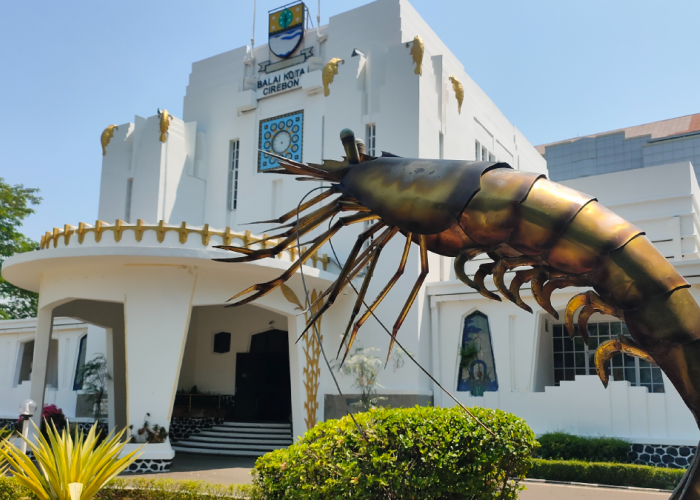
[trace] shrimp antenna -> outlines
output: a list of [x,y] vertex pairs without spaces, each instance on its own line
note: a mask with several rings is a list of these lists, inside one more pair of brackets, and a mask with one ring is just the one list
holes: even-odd
[[[496,434],[492,431],[477,417],[464,405],[459,401],[445,388],[416,360],[410,352],[406,350],[396,338],[392,334],[380,319],[376,315],[363,299],[363,303],[375,319],[398,347],[408,356],[411,361],[427,375],[433,383],[434,383],[447,395],[480,426],[496,439]],[[329,239],[329,244],[336,260],[336,261],[340,262],[332,243],[332,239]],[[357,289],[351,281],[350,286],[352,287],[356,294],[359,294]],[[314,329],[316,329],[316,325],[314,323]]]
[[[329,361],[324,348],[317,325],[314,322],[313,330],[320,348],[323,358],[335,384],[337,390],[342,399],[345,403],[346,410],[356,427],[365,440],[369,442],[368,438],[364,430],[359,424],[352,413],[345,397],[343,394]],[[310,190],[301,200],[298,205],[296,214],[297,222],[297,251],[301,252],[299,229],[299,214],[300,208],[304,200],[313,192],[320,189],[327,189],[322,186]],[[307,308],[309,308],[311,301],[306,283],[302,265],[299,270],[306,299]]]

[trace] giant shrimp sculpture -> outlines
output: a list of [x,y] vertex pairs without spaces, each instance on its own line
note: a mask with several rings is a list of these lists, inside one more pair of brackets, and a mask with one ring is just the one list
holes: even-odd
[[[697,420],[700,413],[700,309],[689,291],[689,284],[646,238],[641,230],[599,204],[595,198],[547,180],[544,175],[513,170],[507,163],[411,159],[384,153],[378,158],[365,154],[363,146],[347,128],[340,135],[347,156],[343,162],[325,160],[322,165],[298,163],[275,154],[282,168],[276,171],[331,183],[329,189],[299,207],[303,212],[335,194],[340,196],[302,217],[294,210],[270,222],[283,224],[278,243],[270,248],[219,247],[245,255],[221,261],[244,262],[275,256],[324,222],[342,212],[357,212],[338,219],[331,227],[313,240],[313,244],[277,279],[248,288],[231,299],[256,292],[232,305],[246,304],[274,290],[291,277],[307,259],[343,227],[366,221],[377,221],[359,235],[338,278],[318,300],[324,303],[306,325],[306,332],[333,303],[345,286],[364,268],[368,267],[340,347],[346,344],[346,356],[360,328],[403,274],[411,243],[419,245],[421,271],[393,327],[390,348],[428,273],[428,251],[454,258],[455,273],[460,280],[488,298],[501,301],[500,297],[485,287],[484,278],[490,274],[499,293],[530,313],[532,309],[520,299],[520,287],[529,281],[537,303],[556,318],[558,314],[549,301],[553,290],[571,286],[593,288],[572,298],[565,309],[565,321],[570,336],[575,336],[574,315],[579,308],[578,330],[587,342],[587,320],[596,311],[625,320],[632,338],[623,337],[600,345],[594,359],[600,379],[607,387],[609,359],[617,352],[624,352],[658,364],[669,378]],[[400,232],[406,240],[396,273],[355,323],[383,247]],[[671,497],[676,500],[700,499],[700,470],[696,459]],[[484,252],[494,261],[480,266],[472,280],[464,271],[465,262]],[[504,272],[523,267],[515,272],[509,287],[504,283]]]

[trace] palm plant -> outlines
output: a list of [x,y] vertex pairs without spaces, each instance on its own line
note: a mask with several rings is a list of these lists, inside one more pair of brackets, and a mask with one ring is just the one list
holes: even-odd
[[97,444],[97,423],[95,423],[86,436],[80,431],[74,440],[70,433],[65,430],[59,432],[54,425],[47,426],[46,436],[42,435],[34,424],[37,444],[21,436],[33,453],[38,466],[16,446],[6,439],[0,444],[0,469],[9,467],[17,483],[31,491],[40,500],[91,500],[103,486],[135,461],[140,450],[136,450],[121,458],[118,457],[126,443],[122,441],[125,430],[115,434],[111,432],[101,444]]

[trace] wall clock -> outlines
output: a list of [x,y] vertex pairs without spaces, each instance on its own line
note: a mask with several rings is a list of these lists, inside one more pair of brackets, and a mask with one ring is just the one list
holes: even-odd
[[262,171],[281,167],[276,159],[264,152],[268,151],[298,162],[302,162],[303,138],[303,110],[259,121],[260,122],[259,131],[259,151],[258,171]]

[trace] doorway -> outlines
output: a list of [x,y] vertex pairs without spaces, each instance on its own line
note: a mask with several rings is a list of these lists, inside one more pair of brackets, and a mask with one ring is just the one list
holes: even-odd
[[251,336],[250,352],[236,354],[236,371],[234,420],[252,422],[291,422],[291,388],[289,358],[288,331],[273,329]]

